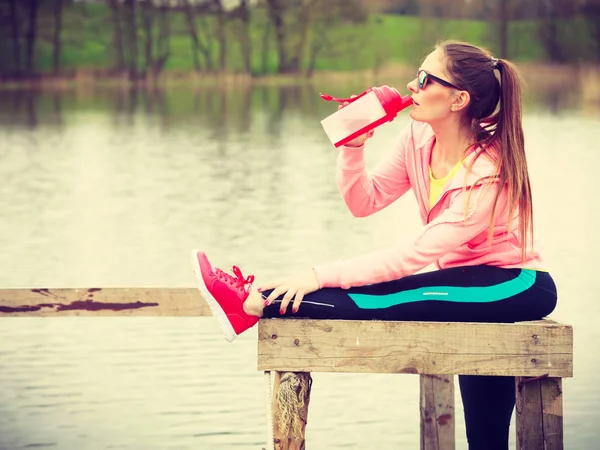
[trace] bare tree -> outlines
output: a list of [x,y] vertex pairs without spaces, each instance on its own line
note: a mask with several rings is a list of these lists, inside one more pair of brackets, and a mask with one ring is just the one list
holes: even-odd
[[260,72],[263,74],[267,73],[268,69],[268,63],[270,50],[271,36],[273,28],[271,21],[268,19],[264,26],[263,31],[261,42],[261,66]]
[[54,22],[53,45],[53,70],[56,75],[60,72],[62,45],[61,39],[62,25],[63,12],[64,0],[55,0],[54,7]]
[[111,14],[113,25],[113,37],[114,49],[116,60],[116,67],[119,72],[124,71],[126,67],[123,45],[123,37],[120,4],[118,0],[109,0],[109,5],[111,10]]
[[541,0],[540,5],[540,23],[539,34],[541,42],[545,49],[549,60],[553,62],[566,62],[568,58],[568,52],[566,49],[569,43],[563,41],[560,37],[559,24],[573,15],[574,10],[572,0]]
[[156,60],[154,62],[153,67],[154,75],[157,76],[163,69],[171,53],[170,46],[170,23],[168,11],[167,1],[163,0],[160,5],[159,24],[159,30],[157,46],[157,51],[158,55]]
[[154,10],[153,5],[148,2],[144,2],[141,6],[141,16],[144,33],[144,45],[145,73],[153,64],[153,34],[154,16],[153,14]]
[[590,30],[592,35],[592,40],[595,45],[595,53],[596,61],[600,62],[600,0],[586,0],[582,7],[582,11],[587,19],[590,26]]
[[136,80],[138,77],[138,58],[137,35],[136,10],[136,0],[126,0],[126,25],[128,33],[127,45],[128,47],[128,71],[130,80]]
[[235,26],[233,31],[237,31],[237,34],[240,45],[241,55],[245,72],[250,74],[252,71],[252,50],[250,32],[250,12],[248,4],[248,0],[240,0],[239,5],[230,12],[232,18],[237,18],[242,22],[240,27]]
[[9,4],[11,31],[13,46],[13,68],[17,74],[21,71],[21,55],[20,34],[20,30],[19,26],[20,20],[18,12],[17,0],[10,0]]
[[[199,33],[196,21],[196,6],[191,4],[190,0],[182,0],[182,6],[186,19],[190,36],[192,41],[192,49],[194,64],[196,71],[202,70],[198,56],[199,51],[204,57],[205,68],[209,71],[213,69],[210,35],[206,30],[207,26],[206,22],[203,23],[204,27],[204,39]],[[205,3],[200,5],[206,7]]]
[[32,74],[34,67],[34,57],[37,34],[37,20],[39,5],[39,0],[29,0],[28,4],[29,10],[26,37],[26,54],[25,67],[28,74]]
[[[356,23],[365,21],[367,14],[361,3],[357,0],[266,0],[268,15],[275,33],[275,44],[277,49],[279,73],[299,73],[308,67],[311,74],[316,62],[316,55],[323,48],[322,44],[314,40],[324,40],[323,35],[329,30],[321,24],[325,24],[329,27],[339,21],[343,20]],[[308,54],[309,60],[308,65],[304,59]],[[314,32],[318,27],[318,33]]]
[[509,0],[499,0],[498,16],[499,36],[500,50],[500,54],[499,54],[501,58],[508,58],[508,36],[509,14]]
[[223,72],[226,70],[227,43],[225,25],[226,27],[226,16],[224,8],[221,0],[212,0],[212,5],[215,11],[216,18],[217,22],[217,28],[216,32],[219,45],[219,70]]
[[145,63],[144,70],[145,74],[151,73],[154,78],[158,77],[170,55],[170,33],[169,20],[167,10],[167,6],[163,0],[162,2],[148,3],[144,4],[141,8],[141,14],[144,33],[144,59]]
[[267,0],[268,15],[273,25],[275,33],[277,53],[278,55],[278,73],[284,73],[288,71],[288,57],[285,44],[286,42],[286,28],[284,20],[284,15],[285,9],[284,4],[284,0]]

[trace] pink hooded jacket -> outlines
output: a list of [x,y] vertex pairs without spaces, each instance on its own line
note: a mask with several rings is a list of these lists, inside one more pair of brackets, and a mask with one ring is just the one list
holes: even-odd
[[459,266],[483,264],[508,268],[524,267],[532,269],[543,268],[543,263],[538,253],[532,248],[527,248],[527,261],[522,262],[522,254],[517,237],[518,219],[514,219],[509,234],[508,199],[506,186],[500,195],[491,242],[488,237],[491,214],[498,186],[498,182],[483,182],[481,178],[495,174],[495,164],[485,154],[476,159],[471,171],[466,170],[476,152],[467,156],[464,165],[444,187],[441,197],[430,211],[429,204],[429,164],[435,137],[429,124],[412,121],[400,135],[395,151],[371,171],[367,171],[364,156],[364,148],[342,148],[338,157],[337,181],[341,193],[351,213],[358,218],[368,216],[386,207],[412,188],[418,202],[424,227],[418,235],[404,243],[392,243],[389,247],[363,256],[314,267],[321,287],[338,287],[347,288],[389,281],[414,274],[434,262],[440,269]]

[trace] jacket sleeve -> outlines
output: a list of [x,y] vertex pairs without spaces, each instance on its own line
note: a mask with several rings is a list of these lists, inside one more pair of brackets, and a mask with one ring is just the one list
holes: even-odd
[[[446,210],[432,222],[426,225],[419,235],[403,244],[394,244],[389,247],[363,256],[314,267],[321,287],[341,287],[345,289],[352,287],[384,282],[398,279],[413,274],[439,259],[440,257],[464,244],[488,228],[496,192],[496,184],[474,187],[469,198],[469,192],[464,190],[457,195]],[[498,206],[498,211],[503,211],[506,206],[506,196],[501,195]]]
[[351,213],[357,217],[366,217],[386,207],[396,200],[409,190],[410,186],[406,168],[406,153],[411,133],[411,128],[409,124],[401,134],[393,151],[371,171],[367,171],[364,156],[364,146],[360,148],[342,148],[338,156],[337,165],[337,181],[340,192]]

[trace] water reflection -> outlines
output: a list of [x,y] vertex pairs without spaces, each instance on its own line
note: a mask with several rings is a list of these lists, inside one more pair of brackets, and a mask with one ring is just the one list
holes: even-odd
[[[163,129],[190,123],[213,130],[212,137],[229,137],[232,131],[236,134],[248,132],[254,115],[264,115],[265,133],[274,138],[281,138],[281,121],[287,112],[312,117],[327,115],[332,110],[318,96],[319,91],[329,91],[341,96],[360,92],[367,87],[352,83],[336,83],[324,81],[317,87],[310,83],[279,86],[258,85],[220,86],[179,86],[171,89],[156,87],[152,88],[90,87],[61,90],[0,90],[0,125],[34,128],[42,124],[62,127],[65,113],[86,111],[110,115],[116,127],[133,125],[140,114],[152,119],[156,126]],[[562,82],[543,85],[531,80],[528,85],[524,98],[525,107],[531,110],[544,110],[557,114],[582,109],[581,87],[576,76]],[[407,79],[380,79],[375,83],[396,86],[404,93]],[[593,98],[587,106],[599,106]]]
[[[227,89],[194,86],[152,90],[109,88],[0,92],[0,287],[158,286],[191,286],[188,250],[201,244],[220,263],[241,265],[262,280],[328,260],[355,255],[388,245],[391,238],[413,236],[420,228],[414,200],[410,194],[375,216],[359,220],[352,218],[340,200],[334,180],[335,151],[327,141],[318,122],[336,107],[320,100],[318,90],[342,96],[363,91],[361,85],[325,84],[285,86],[238,86]],[[255,335],[248,335],[232,346],[226,345],[212,319],[67,319],[0,320],[0,448],[22,449],[49,442],[59,449],[152,448],[260,448],[263,431],[262,377],[255,370]],[[525,124],[536,211],[536,224],[546,241],[546,254],[560,287],[560,302],[554,319],[575,324],[576,379],[565,381],[565,448],[587,450],[597,443],[596,419],[599,394],[596,383],[599,360],[591,347],[598,341],[595,276],[600,220],[589,191],[599,160],[595,147],[600,138],[595,113],[581,113],[577,90],[541,89],[528,97]],[[417,377],[317,376],[315,380],[308,448],[419,448]],[[381,158],[408,120],[404,113],[377,132],[367,153],[369,164]],[[457,416],[458,450],[465,449],[463,424]],[[407,80],[382,79],[376,83],[403,86]]]

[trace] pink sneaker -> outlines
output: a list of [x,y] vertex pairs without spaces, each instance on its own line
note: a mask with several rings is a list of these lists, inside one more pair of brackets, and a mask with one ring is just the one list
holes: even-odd
[[249,294],[254,278],[254,274],[244,278],[238,266],[233,266],[233,272],[235,276],[226,273],[220,269],[212,266],[204,252],[200,250],[193,250],[192,255],[192,262],[194,269],[198,288],[209,305],[213,314],[218,320],[227,341],[232,342],[236,336],[256,324],[260,318],[246,314],[242,306]]

